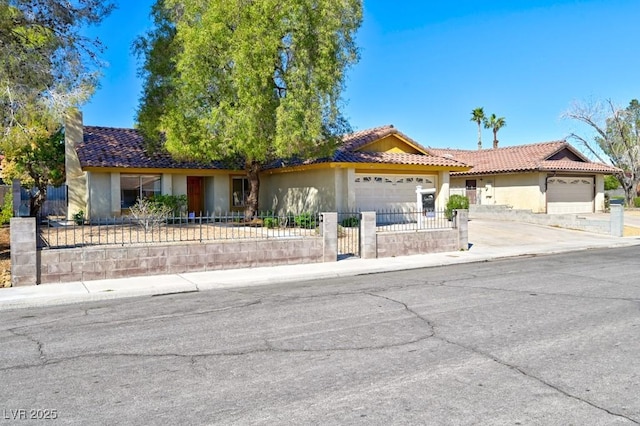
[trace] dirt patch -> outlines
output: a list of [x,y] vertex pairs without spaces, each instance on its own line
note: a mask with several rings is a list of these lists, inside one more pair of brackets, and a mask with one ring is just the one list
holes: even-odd
[[640,236],[640,228],[629,226],[624,225],[623,236],[625,237],[636,236]]
[[3,226],[0,226],[0,288],[5,287],[11,287],[11,280],[10,269],[11,265],[10,258],[10,227],[7,225]]

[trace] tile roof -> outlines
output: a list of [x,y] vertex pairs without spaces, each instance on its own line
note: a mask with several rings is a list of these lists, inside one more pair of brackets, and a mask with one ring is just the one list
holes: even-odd
[[[472,175],[537,171],[563,171],[572,172],[615,173],[619,169],[605,164],[591,162],[565,141],[548,142],[483,150],[463,150],[430,148],[426,150],[433,154],[459,160],[474,167],[470,170],[463,172],[452,172],[452,175]],[[563,150],[567,150],[579,160],[563,159],[553,160],[549,159]]]
[[[266,168],[278,168],[332,162],[355,163],[369,163],[399,165],[435,166],[456,168],[469,167],[462,162],[427,152],[427,149],[409,137],[399,131],[392,125],[387,125],[359,131],[344,136],[341,143],[332,156],[323,158],[304,160],[299,159],[277,160]],[[366,145],[390,135],[396,135],[426,154],[397,153],[357,151]]]
[[[146,151],[143,137],[138,130],[92,126],[84,126],[84,140],[77,148],[79,158],[82,167],[146,168],[189,169],[230,169],[220,162],[205,163],[174,160],[166,151],[150,155]],[[463,162],[434,154],[422,154],[367,152],[356,150],[369,143],[395,133],[420,150],[427,152],[425,148],[393,127],[389,125],[356,132],[345,136],[342,143],[331,157],[308,160],[278,160],[265,168],[274,168],[332,162],[367,163],[432,166],[450,167],[454,168],[467,167]]]
[[192,161],[176,161],[166,151],[150,155],[146,152],[144,138],[137,129],[130,129],[90,126],[84,126],[84,136],[83,141],[76,149],[82,167],[147,168],[190,169],[229,169],[220,162],[203,163]]

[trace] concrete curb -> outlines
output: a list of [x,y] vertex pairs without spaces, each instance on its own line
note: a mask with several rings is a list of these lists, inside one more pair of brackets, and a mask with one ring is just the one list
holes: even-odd
[[624,238],[615,240],[606,239],[593,243],[584,244],[579,241],[555,241],[551,244],[516,247],[485,247],[462,251],[379,259],[350,259],[337,262],[279,266],[166,275],[80,282],[0,289],[0,310],[68,304],[145,296],[154,296],[243,287],[249,287],[305,281],[339,278],[361,275],[445,266],[458,264],[483,262],[527,256],[550,255],[574,251],[634,246],[640,244],[640,238]]

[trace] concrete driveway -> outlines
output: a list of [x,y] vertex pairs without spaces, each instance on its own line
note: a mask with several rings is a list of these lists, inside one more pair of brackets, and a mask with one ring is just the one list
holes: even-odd
[[[469,220],[469,242],[473,251],[473,246],[486,248],[531,247],[534,253],[536,248],[542,253],[548,251],[543,247],[560,246],[569,242],[578,242],[586,247],[591,245],[609,241],[613,242],[621,240],[617,237],[581,231],[545,226],[522,222],[498,220],[473,219]],[[640,216],[625,216],[625,224],[628,219],[640,228]]]

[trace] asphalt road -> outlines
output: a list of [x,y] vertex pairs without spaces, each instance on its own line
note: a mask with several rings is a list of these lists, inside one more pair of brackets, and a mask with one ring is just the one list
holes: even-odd
[[640,246],[452,266],[312,282],[131,299],[0,312],[0,423],[31,424],[13,420],[23,417],[57,417],[48,424],[272,424],[626,425],[640,423]]

